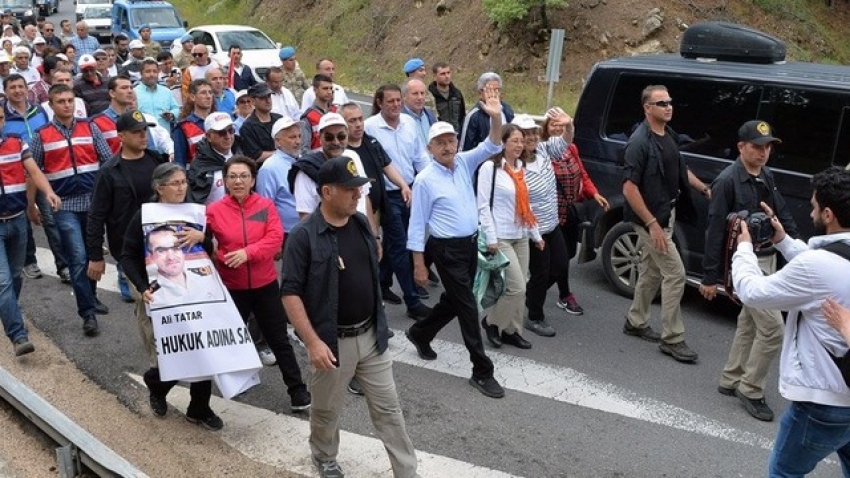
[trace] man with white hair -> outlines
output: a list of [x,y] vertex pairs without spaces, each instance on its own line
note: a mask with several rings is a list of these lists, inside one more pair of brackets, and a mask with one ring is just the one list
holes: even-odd
[[17,74],[23,77],[29,86],[41,79],[39,72],[34,67],[30,66],[30,62],[31,54],[29,49],[25,46],[18,46],[13,49],[14,62],[14,66],[11,70],[11,73]]
[[74,46],[77,55],[80,56],[88,54],[90,55],[100,48],[99,43],[96,38],[93,37],[88,34],[89,29],[85,21],[80,20],[76,24],[76,35],[67,42]]
[[[460,137],[461,151],[467,151],[475,147],[488,136],[490,125],[488,115],[477,105],[466,115]],[[486,88],[497,88],[500,93],[502,88],[502,80],[500,76],[494,72],[486,72],[479,77],[477,83],[477,89],[479,93],[479,102],[485,101],[484,94]],[[514,113],[511,107],[502,100],[502,114],[503,124],[510,123],[514,117]]]

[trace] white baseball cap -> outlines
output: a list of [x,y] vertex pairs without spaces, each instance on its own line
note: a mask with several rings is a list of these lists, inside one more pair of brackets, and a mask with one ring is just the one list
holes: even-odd
[[281,131],[296,125],[299,123],[295,120],[287,116],[283,116],[274,123],[271,131],[273,139]]
[[428,135],[428,142],[439,136],[450,133],[454,135],[458,135],[454,128],[450,123],[442,121],[438,121],[431,125]]
[[78,62],[78,66],[81,70],[87,67],[96,67],[97,65],[95,58],[91,54],[86,54],[81,56]]
[[43,37],[39,36],[33,40],[33,45],[41,44],[45,44],[47,43],[45,39]]
[[62,53],[58,53],[54,56],[57,58],[67,62],[69,61],[68,57],[64,54]]
[[204,122],[204,127],[207,132],[212,130],[217,131],[221,131],[234,124],[229,114],[222,112],[215,112],[208,115]]
[[348,126],[344,119],[341,115],[337,113],[329,112],[322,116],[319,122],[318,126],[318,130],[321,131],[327,127],[335,125]]
[[244,89],[237,92],[236,91],[235,98],[237,102],[240,98],[241,98],[248,95],[248,90],[246,89]]
[[144,44],[141,40],[135,39],[129,43],[128,48],[131,49],[145,48]]
[[540,127],[529,114],[517,114],[510,123],[519,127],[520,129],[525,130],[536,129]]

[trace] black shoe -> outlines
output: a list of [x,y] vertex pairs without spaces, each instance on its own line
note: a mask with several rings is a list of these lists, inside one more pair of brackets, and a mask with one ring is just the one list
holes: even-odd
[[88,316],[83,319],[83,329],[84,335],[91,337],[95,336],[99,334],[99,329],[97,320],[95,316]]
[[107,315],[109,312],[109,308],[98,299],[96,299],[95,312],[100,315]]
[[432,311],[431,307],[425,306],[424,304],[420,304],[412,308],[407,308],[407,316],[412,319],[419,321],[419,320],[423,320],[429,317]]
[[642,327],[635,327],[631,325],[628,319],[626,319],[623,329],[623,333],[631,336],[635,336],[647,341],[656,343],[660,341],[660,334],[654,331],[650,326]]
[[477,389],[486,396],[493,398],[503,398],[505,394],[504,390],[498,382],[493,378],[477,379],[473,377],[468,380],[468,383]]
[[428,273],[429,286],[435,287],[439,285],[441,281],[440,280],[439,276],[433,271],[429,268]]
[[395,294],[389,289],[382,289],[382,297],[384,302],[396,305],[400,305],[403,301],[399,296]]
[[29,341],[27,337],[23,337],[13,342],[15,354],[16,358],[17,357],[31,353],[35,351],[34,345]]
[[186,420],[191,423],[198,424],[209,430],[214,431],[221,430],[224,424],[220,417],[217,416],[214,412],[210,411],[208,415],[201,417],[196,417],[190,416],[187,412]]
[[388,329],[388,338],[393,338],[395,335],[394,331],[392,329]]
[[735,393],[742,403],[747,412],[756,419],[763,421],[772,421],[774,418],[774,413],[767,405],[764,398],[756,399],[752,399],[745,396],[736,390]]
[[431,361],[437,359],[437,354],[428,343],[423,343],[413,338],[410,328],[406,332],[406,336],[409,341],[414,345],[420,358]]
[[532,345],[529,341],[525,340],[517,331],[511,334],[507,334],[503,331],[501,335],[501,340],[503,344],[513,345],[514,346],[521,349],[531,349]]
[[485,331],[488,340],[494,348],[501,348],[502,344],[502,340],[497,326],[493,325],[488,325],[485,316],[482,320],[481,324]]
[[164,417],[167,412],[167,403],[165,397],[161,397],[154,394],[150,393],[149,397],[149,401],[151,409],[155,416],[160,417]]
[[725,396],[735,396],[736,394],[737,389],[735,388],[729,388],[721,386],[718,386],[717,391],[721,394]]
[[302,412],[308,410],[311,406],[311,395],[305,388],[301,388],[294,393],[291,397],[291,410],[294,412]]
[[354,395],[361,396],[365,395],[362,389],[362,385],[360,383],[356,378],[352,378],[349,383],[347,387],[348,392]]
[[415,291],[418,296],[421,300],[427,300],[430,298],[430,294],[427,289],[424,288],[419,286],[415,286]]
[[681,342],[670,344],[666,342],[662,342],[659,344],[659,348],[663,353],[671,356],[676,360],[682,362],[695,362],[698,358],[698,354],[689,348],[685,342],[681,340]]

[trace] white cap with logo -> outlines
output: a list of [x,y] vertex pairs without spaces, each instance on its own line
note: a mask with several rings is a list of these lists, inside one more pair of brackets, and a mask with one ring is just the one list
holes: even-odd
[[283,116],[274,123],[271,132],[273,138],[276,137],[279,132],[286,129],[298,124],[299,122],[287,116]]
[[318,130],[321,131],[326,128],[330,126],[336,125],[347,126],[345,120],[340,114],[331,112],[322,116],[319,122],[318,126]]
[[207,132],[212,130],[217,131],[221,131],[233,125],[232,117],[228,114],[223,112],[215,112],[208,115],[204,122],[204,127]]

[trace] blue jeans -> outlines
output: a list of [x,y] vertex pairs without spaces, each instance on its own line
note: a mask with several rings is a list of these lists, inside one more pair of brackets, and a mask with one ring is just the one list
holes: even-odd
[[83,318],[95,315],[96,295],[96,283],[87,277],[88,260],[85,245],[85,235],[87,220],[87,212],[76,212],[61,210],[54,213],[54,217],[60,234],[63,251],[68,263],[71,279],[71,284],[73,288],[77,304],[79,316]]
[[[50,248],[53,255],[57,272],[67,267],[67,262],[62,251],[60,235],[53,216],[53,212],[45,194],[39,191],[36,196],[36,203],[42,215],[42,226]],[[27,222],[27,232],[26,257],[24,265],[28,265],[37,263],[36,254],[36,246],[33,236],[31,223]]]
[[792,402],[783,415],[769,462],[768,478],[784,478],[803,477],[814,469],[819,462],[833,452],[837,452],[841,462],[844,477],[850,476],[850,407],[839,407],[803,402]]
[[0,317],[7,337],[13,342],[19,339],[27,337],[27,330],[24,325],[18,299],[22,285],[21,271],[24,265],[26,242],[26,228],[28,221],[25,213],[17,217],[4,222],[0,222]]
[[411,308],[421,305],[421,301],[415,289],[411,256],[407,248],[407,231],[410,215],[409,209],[405,204],[399,191],[388,191],[388,201],[390,213],[382,217],[381,224],[383,231],[383,259],[380,264],[381,286],[387,288],[392,285],[392,275],[394,272],[399,283],[407,307]]

